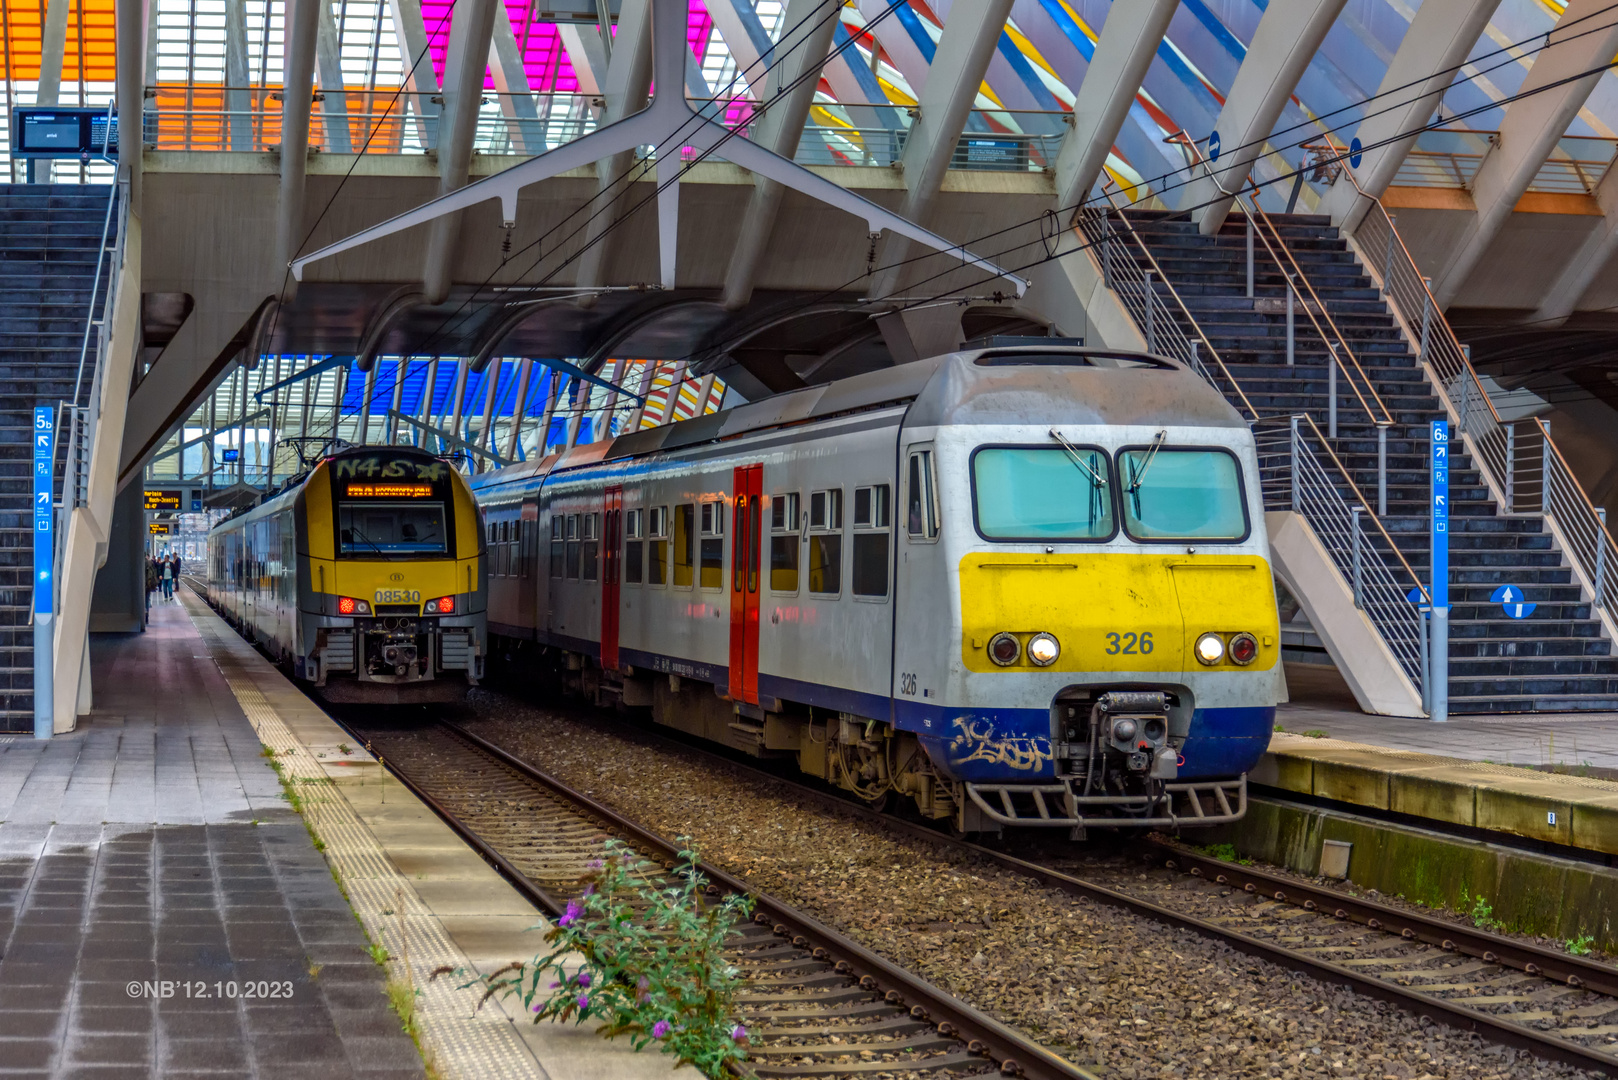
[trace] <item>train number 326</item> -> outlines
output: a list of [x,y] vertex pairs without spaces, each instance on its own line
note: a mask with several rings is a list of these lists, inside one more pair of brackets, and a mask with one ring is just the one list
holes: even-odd
[[1106,634],[1108,645],[1105,651],[1109,655],[1119,655],[1150,654],[1153,649],[1152,632],[1128,632],[1122,633],[1110,632]]

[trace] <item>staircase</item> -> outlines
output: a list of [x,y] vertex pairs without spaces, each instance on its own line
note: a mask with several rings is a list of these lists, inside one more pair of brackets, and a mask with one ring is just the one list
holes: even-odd
[[[1618,658],[1541,514],[1502,514],[1470,456],[1454,452],[1451,475],[1449,702],[1454,714],[1618,710]],[[1203,236],[1188,219],[1165,212],[1129,210],[1128,221],[1229,371],[1229,379],[1212,364],[1214,381],[1233,397],[1233,379],[1263,419],[1307,411],[1323,431],[1327,428],[1329,353],[1299,300],[1295,300],[1294,366],[1286,365],[1285,278],[1260,241],[1255,239],[1253,298],[1246,296],[1247,221],[1234,212],[1216,236]],[[1272,222],[1338,327],[1393,421],[1387,436],[1387,513],[1382,523],[1422,580],[1429,578],[1428,422],[1445,418],[1443,406],[1377,289],[1326,216],[1269,215]],[[1374,511],[1377,486],[1377,438],[1372,419],[1350,388],[1351,372],[1338,370],[1338,437],[1328,440]],[[1517,586],[1537,607],[1527,619],[1513,620],[1489,597],[1502,583]],[[1366,542],[1387,551],[1379,536],[1370,530]]]
[[[33,630],[30,622],[33,557],[31,448],[32,412],[36,405],[57,403],[72,398],[92,296],[105,296],[106,264],[98,283],[96,270],[111,189],[100,185],[0,185],[0,733],[33,731]],[[67,449],[67,431],[61,430],[57,439],[57,498]],[[90,395],[90,373],[87,369],[79,404]],[[90,340],[91,367],[97,341]]]

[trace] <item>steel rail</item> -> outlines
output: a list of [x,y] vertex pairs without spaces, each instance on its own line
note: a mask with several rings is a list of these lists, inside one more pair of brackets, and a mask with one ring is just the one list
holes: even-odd
[[[858,981],[860,988],[897,1008],[908,1009],[912,1018],[933,1024],[940,1035],[958,1040],[1002,1075],[1033,1080],[1097,1080],[1094,1074],[1069,1062],[998,1021],[785,903],[704,861],[697,868],[712,883],[725,891],[751,896],[755,902],[754,921]],[[441,727],[480,752],[524,776],[559,799],[584,811],[593,824],[622,837],[669,869],[679,859],[679,846],[559,781],[494,744],[455,724],[441,723]],[[542,890],[418,782],[380,753],[377,761],[427,805],[529,899],[553,915],[561,915],[566,904]],[[750,1062],[746,1069],[757,1065],[775,1074],[784,1068]],[[890,1071],[904,1070],[904,1063],[890,1063]],[[364,737],[339,720],[358,740]]]
[[[1218,940],[1246,954],[1389,1003],[1420,1016],[1547,1059],[1618,1075],[1618,1055],[1586,1047],[1496,1016],[1281,946],[998,850],[947,835],[928,826],[896,818],[790,778],[786,778],[659,732],[648,731],[613,717],[615,722],[650,740],[678,745],[703,757],[778,783],[785,781],[824,807],[916,839],[966,852],[1059,891],[1124,908],[1136,914]],[[1332,914],[1340,907],[1369,928],[1415,941],[1443,926],[1445,934],[1433,943],[1442,947],[1444,940],[1482,952],[1475,954],[1486,962],[1502,963],[1501,957],[1517,959],[1523,972],[1564,982],[1570,975],[1580,979],[1580,988],[1601,994],[1606,984],[1618,988],[1618,969],[1585,958],[1553,953],[1502,937],[1433,921],[1434,926],[1417,929],[1416,917],[1397,908],[1331,892]],[[1311,901],[1320,909],[1321,899],[1304,893],[1298,880],[1238,866],[1257,892],[1262,885],[1271,900],[1278,891],[1306,909]],[[1204,859],[1197,864],[1205,878],[1212,866],[1229,877],[1233,864]],[[1150,847],[1172,852],[1175,860],[1188,857],[1184,851],[1153,843]]]

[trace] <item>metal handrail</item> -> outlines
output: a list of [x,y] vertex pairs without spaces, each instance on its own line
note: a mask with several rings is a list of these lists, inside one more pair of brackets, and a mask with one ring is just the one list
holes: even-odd
[[[1206,349],[1241,403],[1250,421],[1256,421],[1261,417],[1223,360],[1217,349],[1208,338],[1174,286],[1146,245],[1137,234],[1124,209],[1115,203],[1110,178],[1102,189],[1128,235],[1150,266],[1154,275],[1162,282],[1179,311],[1195,334],[1201,346]],[[1109,221],[1103,215],[1103,224],[1110,238],[1113,232]],[[1090,243],[1099,243],[1102,238],[1085,236]],[[1079,214],[1074,220],[1082,222],[1083,215]]]
[[[1243,200],[1241,185],[1235,193],[1225,189],[1195,142],[1182,128],[1164,141],[1185,148],[1192,157],[1194,167],[1200,165],[1219,191],[1229,196],[1247,220],[1255,235],[1259,237],[1277,268],[1290,283],[1294,276],[1308,292],[1320,314],[1326,318],[1337,340],[1335,348],[1308,301],[1303,304],[1304,312],[1330,351],[1340,348],[1381,412],[1380,420],[1354,379],[1348,379],[1349,386],[1374,426],[1393,425],[1392,417],[1323,302],[1281,238],[1278,230],[1258,204],[1255,185],[1251,208]],[[1274,234],[1294,273],[1289,274],[1276,249],[1254,218],[1255,209]]]
[[[1379,419],[1352,378],[1348,384],[1374,425],[1393,425],[1392,416],[1361,365],[1347,340],[1305,273],[1282,238],[1276,226],[1259,204],[1255,184],[1250,209],[1246,208],[1239,195],[1235,203],[1241,207],[1283,275],[1290,278],[1270,242],[1258,224],[1259,220],[1269,228],[1296,277],[1308,293],[1308,297],[1326,320],[1338,345],[1382,414]],[[1324,342],[1331,343],[1307,300],[1303,306],[1307,316]],[[1258,222],[1252,217],[1256,211]]]
[[1618,587],[1613,578],[1618,566],[1618,545],[1606,527],[1605,513],[1593,506],[1558,448],[1550,438],[1548,423],[1536,420],[1544,435],[1545,456],[1544,479],[1544,513],[1558,522],[1570,555],[1579,561],[1591,585],[1592,607],[1597,611],[1612,614],[1614,602],[1618,600]]

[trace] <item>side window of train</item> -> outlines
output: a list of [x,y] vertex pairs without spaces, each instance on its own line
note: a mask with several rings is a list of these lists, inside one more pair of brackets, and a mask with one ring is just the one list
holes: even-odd
[[550,520],[549,577],[561,579],[564,575],[565,527],[565,516],[553,514]]
[[700,509],[700,583],[703,588],[722,588],[724,583],[723,565],[724,561],[723,540],[725,504],[721,502],[704,502]]
[[569,514],[567,518],[566,567],[566,577],[571,580],[578,580],[580,575],[580,514]]
[[771,496],[769,581],[772,592],[797,593],[799,586],[800,543],[799,538],[799,493],[793,492]]
[[841,489],[830,489],[811,493],[810,499],[809,532],[806,538],[808,549],[808,588],[811,593],[834,596],[840,593],[841,581],[843,510],[843,493]]
[[677,587],[691,587],[694,581],[695,529],[695,507],[691,504],[674,506],[673,535],[673,585]]
[[853,547],[852,592],[856,597],[881,598],[887,597],[890,560],[891,498],[889,484],[855,488],[853,519],[854,530]]
[[583,516],[582,571],[582,579],[586,581],[598,581],[599,531],[600,513],[590,513]]
[[644,535],[644,509],[631,509],[624,512],[624,534],[623,581],[628,584],[641,584],[644,576],[644,554],[645,548]]
[[912,541],[921,542],[937,540],[939,532],[939,517],[932,458],[932,448],[913,449],[909,456],[906,478],[906,523],[907,535]]
[[668,548],[669,518],[667,506],[649,507],[647,526],[648,535],[647,584],[661,586],[667,583],[669,556]]

